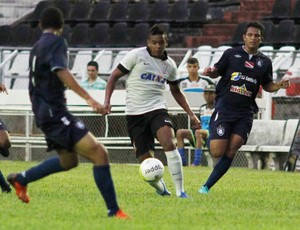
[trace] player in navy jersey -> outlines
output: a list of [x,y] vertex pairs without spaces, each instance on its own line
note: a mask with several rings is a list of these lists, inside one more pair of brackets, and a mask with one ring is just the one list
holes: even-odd
[[221,157],[208,179],[199,190],[199,193],[207,194],[212,186],[225,174],[230,167],[236,153],[242,145],[246,143],[248,137],[252,127],[253,117],[258,111],[255,99],[261,85],[266,92],[274,92],[280,89],[289,87],[290,83],[288,79],[283,79],[278,82],[273,81],[272,61],[258,50],[260,44],[263,38],[264,30],[263,25],[258,22],[249,22],[246,26],[243,35],[244,45],[240,47],[232,48],[225,51],[219,61],[212,67],[205,67],[203,74],[212,78],[216,78],[221,76],[216,88],[216,99],[215,110],[210,121],[210,150],[213,157]]
[[69,112],[66,106],[66,100],[64,94],[67,86],[81,97],[86,100],[87,104],[96,112],[103,114],[105,111],[103,106],[92,98],[77,82],[74,77],[70,72],[68,68],[67,50],[68,50],[67,44],[64,38],[60,36],[64,23],[62,14],[60,10],[56,8],[47,8],[42,12],[40,23],[43,33],[38,41],[31,50],[29,63],[30,73],[29,93],[31,102],[37,125],[44,133],[48,148],[48,151],[56,150],[59,156],[47,160],[38,165],[20,173],[13,173],[9,175],[7,179],[14,188],[19,199],[26,203],[30,201],[27,191],[28,184],[54,173],[66,171],[75,167],[78,165],[78,155],[85,157],[93,163],[93,173],[95,182],[105,201],[108,211],[108,216],[124,219],[129,217],[119,208],[111,175],[107,152],[104,146],[97,141],[93,134],[89,132],[84,123]]
[[[4,157],[8,157],[9,155],[9,150],[8,150],[11,145],[10,140],[10,136],[9,134],[6,126],[0,118],[0,154]],[[1,191],[4,193],[10,193],[11,191],[11,189],[9,185],[6,181],[1,171],[0,172],[0,183]],[[0,84],[0,93],[2,92],[7,94],[7,90],[4,84]]]
[[215,84],[211,84],[204,87],[204,91],[203,96],[206,102],[205,104],[201,105],[199,111],[201,124],[201,128],[197,129],[178,129],[176,133],[177,143],[177,147],[182,159],[183,166],[187,165],[186,157],[185,156],[184,139],[187,139],[190,143],[191,146],[195,148],[194,156],[194,160],[191,166],[198,166],[200,165],[203,153],[202,152],[202,148],[204,145],[209,147],[209,123],[210,119],[215,107]]
[[[166,101],[163,96],[165,89],[166,82],[169,83],[171,92],[177,102],[189,115],[194,126],[200,126],[200,121],[190,108],[186,98],[178,86],[177,75],[177,69],[175,61],[167,55],[166,48],[168,42],[166,33],[156,24],[149,31],[147,42],[147,47],[143,47],[131,50],[123,59],[109,77],[106,89],[105,104],[108,113],[110,113],[111,107],[110,100],[115,87],[116,81],[123,76],[127,74],[126,87],[126,116],[128,132],[137,157],[140,163],[147,158],[153,157],[151,154],[154,149],[154,139],[157,138],[166,153],[168,167],[174,183],[176,191],[176,196],[180,198],[187,198],[188,196],[184,190],[183,179],[183,172],[181,158],[176,148],[174,131],[171,120],[167,111]],[[162,179],[156,182],[149,182],[150,185],[154,187],[159,195],[171,195]]]

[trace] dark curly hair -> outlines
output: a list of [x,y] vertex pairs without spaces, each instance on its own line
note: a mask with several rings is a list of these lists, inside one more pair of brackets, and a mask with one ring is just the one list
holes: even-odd
[[59,29],[63,28],[64,24],[64,18],[62,13],[60,9],[54,7],[50,7],[48,8],[47,8],[42,12],[40,22],[40,26],[43,30],[46,29],[50,28]]

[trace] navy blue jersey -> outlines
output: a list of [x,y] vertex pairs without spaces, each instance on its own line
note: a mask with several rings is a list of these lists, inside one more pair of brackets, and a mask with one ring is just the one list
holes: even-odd
[[63,37],[57,36],[52,33],[43,33],[40,39],[33,47],[30,54],[29,66],[30,68],[30,75],[29,92],[33,111],[37,117],[37,125],[49,122],[49,116],[44,116],[47,110],[53,116],[60,116],[66,112],[66,102],[64,92],[66,88],[62,81],[58,77],[55,72],[59,69],[64,69],[68,68],[67,48],[67,43]]
[[220,111],[234,113],[239,113],[243,112],[256,113],[259,111],[255,101],[256,96],[259,90],[260,85],[266,85],[273,80],[272,75],[272,63],[269,58],[260,52],[258,54],[250,56],[242,47],[235,47],[237,48],[232,48],[225,51],[219,61],[214,65],[219,71],[221,78],[218,83],[216,89],[216,103],[215,108]]

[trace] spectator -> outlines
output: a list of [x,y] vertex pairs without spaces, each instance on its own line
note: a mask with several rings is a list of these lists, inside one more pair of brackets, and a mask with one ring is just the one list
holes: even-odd
[[205,86],[212,84],[214,84],[214,83],[211,79],[202,76],[200,77],[198,73],[199,67],[200,69],[199,63],[197,58],[192,57],[187,60],[187,65],[188,77],[183,78],[179,79],[180,84],[180,88],[185,92],[203,92]]
[[98,74],[99,69],[98,64],[98,63],[94,61],[90,61],[87,65],[87,72],[88,78],[82,81],[81,85],[84,89],[89,90],[105,90],[107,82],[99,77]]
[[199,112],[200,114],[201,128],[197,129],[179,129],[176,133],[178,150],[181,156],[183,165],[188,165],[185,157],[184,138],[188,140],[191,146],[195,148],[194,156],[194,160],[191,166],[199,166],[201,161],[202,155],[202,149],[203,145],[209,147],[209,126],[210,118],[214,110],[215,102],[215,85],[212,84],[205,86],[203,95],[206,102],[206,104],[201,105]]

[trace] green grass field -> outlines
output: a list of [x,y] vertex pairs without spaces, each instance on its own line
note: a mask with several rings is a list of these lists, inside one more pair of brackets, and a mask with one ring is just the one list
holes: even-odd
[[[0,229],[108,229],[119,229],[126,230],[141,229],[145,230],[152,229],[266,229],[300,229],[300,173],[295,173],[264,171],[260,171],[242,168],[231,168],[227,174],[214,186],[208,195],[201,195],[197,192],[200,186],[204,182],[211,171],[208,167],[184,167],[186,192],[190,195],[190,199],[179,199],[174,196],[168,197],[157,196],[154,190],[139,178],[138,166],[116,165],[111,166],[120,206],[131,216],[131,220],[117,220],[113,218],[107,218],[105,205],[93,181],[91,164],[80,164],[79,167],[68,172],[53,175],[29,185],[29,192],[31,199],[29,204],[21,203],[14,194],[0,194]],[[0,168],[5,175],[11,172],[21,171],[36,164],[35,162],[22,162],[0,161]],[[175,192],[169,173],[166,167],[164,178],[170,191],[174,194]]]

